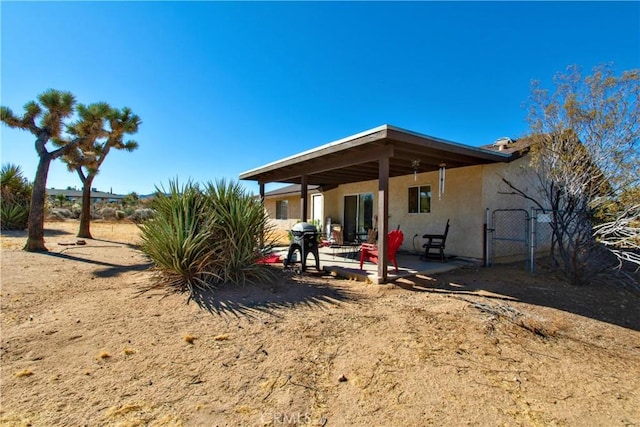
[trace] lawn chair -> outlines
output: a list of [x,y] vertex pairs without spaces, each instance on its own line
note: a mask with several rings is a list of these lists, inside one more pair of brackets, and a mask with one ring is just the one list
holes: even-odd
[[[398,272],[398,268],[396,258],[396,253],[402,244],[404,237],[402,232],[398,229],[390,232],[388,236],[388,258],[394,265],[396,273]],[[360,267],[361,271],[365,260],[369,260],[374,263],[378,264],[378,246],[373,244],[365,243],[361,245]]]
[[439,251],[439,255],[441,262],[445,262],[446,260],[444,253],[445,245],[449,229],[449,219],[447,221],[444,234],[426,234],[422,237],[428,241],[422,246],[425,250],[424,258],[427,260],[430,256],[438,254],[429,254],[432,249]]

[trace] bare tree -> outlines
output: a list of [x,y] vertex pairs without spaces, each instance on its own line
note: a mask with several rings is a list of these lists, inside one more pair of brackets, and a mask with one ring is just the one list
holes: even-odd
[[639,246],[638,224],[640,209],[639,200],[627,197],[636,193],[640,183],[640,109],[640,70],[626,71],[616,77],[609,65],[595,67],[592,75],[583,77],[578,67],[569,67],[567,74],[557,74],[554,79],[555,91],[551,93],[534,81],[530,98],[528,119],[532,141],[532,165],[537,173],[541,197],[534,197],[521,191],[506,181],[517,193],[534,201],[539,207],[553,212],[551,225],[554,237],[554,259],[572,284],[584,284],[612,264],[602,252],[617,255],[620,260],[630,261],[640,265],[640,259],[635,251]]
[[[91,189],[93,181],[104,161],[112,148],[119,150],[133,151],[138,147],[138,143],[131,140],[124,142],[124,135],[136,133],[141,122],[139,117],[126,107],[121,110],[113,109],[106,103],[91,104],[88,108],[80,103],[77,108],[79,119],[68,128],[69,133],[78,137],[82,137],[84,142],[68,152],[62,159],[66,163],[69,170],[77,172],[83,185],[82,192],[82,209],[79,228],[78,237],[92,238],[90,231],[91,211]],[[105,121],[106,125],[101,133],[97,135],[87,124],[97,121]]]
[[[46,194],[46,184],[51,161],[67,153],[76,147],[83,141],[83,137],[68,137],[64,132],[65,120],[74,113],[75,99],[71,93],[51,89],[39,95],[37,101],[30,101],[24,107],[25,113],[21,116],[17,116],[9,108],[4,106],[0,107],[0,120],[9,127],[30,131],[36,138],[35,147],[39,160],[33,185],[28,222],[28,237],[24,250],[31,251],[47,251],[44,242],[44,210]],[[51,152],[46,148],[50,142],[54,148]],[[94,129],[94,124],[87,124],[89,128]]]

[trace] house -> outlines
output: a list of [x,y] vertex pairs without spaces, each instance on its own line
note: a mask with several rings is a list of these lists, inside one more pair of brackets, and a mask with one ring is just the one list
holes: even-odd
[[[54,203],[59,196],[63,196],[67,201],[81,203],[82,201],[82,190],[76,190],[66,189],[64,190],[51,188],[46,190],[47,197]],[[120,203],[125,196],[99,191],[92,187],[91,196],[91,203],[101,202],[114,203]]]
[[[448,219],[451,225],[447,241],[447,252],[461,257],[483,259],[486,254],[485,233],[487,212],[499,209],[529,209],[531,203],[521,197],[514,196],[503,182],[503,177],[527,192],[533,189],[535,176],[529,165],[527,141],[503,138],[488,146],[475,147],[444,140],[387,125],[383,125],[271,163],[240,174],[240,179],[257,181],[268,213],[278,227],[290,229],[292,221],[322,219],[323,225],[339,223],[345,240],[355,240],[366,235],[368,229],[375,227],[382,236],[399,226],[405,237],[402,250],[420,252],[422,244],[421,235],[428,233],[442,233]],[[378,267],[379,281],[386,282],[386,239],[379,239],[381,263]],[[274,182],[296,185],[265,193],[265,184]]]

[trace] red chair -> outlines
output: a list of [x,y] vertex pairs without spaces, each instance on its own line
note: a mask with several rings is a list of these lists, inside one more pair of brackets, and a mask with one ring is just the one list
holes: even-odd
[[[393,230],[388,235],[388,245],[387,249],[388,253],[388,258],[394,265],[396,273],[398,272],[398,268],[396,258],[396,253],[402,244],[404,237],[402,231],[398,230]],[[360,268],[361,270],[365,260],[369,260],[374,263],[378,264],[378,246],[371,244],[365,243],[361,245]]]

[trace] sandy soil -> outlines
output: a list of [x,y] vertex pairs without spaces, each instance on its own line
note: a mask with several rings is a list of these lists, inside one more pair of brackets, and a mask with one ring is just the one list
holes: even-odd
[[76,242],[77,222],[46,223],[47,254],[24,253],[25,233],[3,233],[1,241],[1,424],[6,425],[62,426],[101,425],[235,426],[239,425],[396,426],[524,425],[617,426],[640,425],[640,296],[611,286],[571,288],[546,275],[532,276],[513,266],[459,270],[436,277],[418,277],[388,285],[370,285],[313,274],[296,276],[280,271],[277,283],[237,289],[221,289],[196,304],[183,294],[169,294],[160,288],[142,293],[154,283],[149,261],[136,249],[137,229],[133,224],[93,223],[94,239],[83,246],[59,244]]

